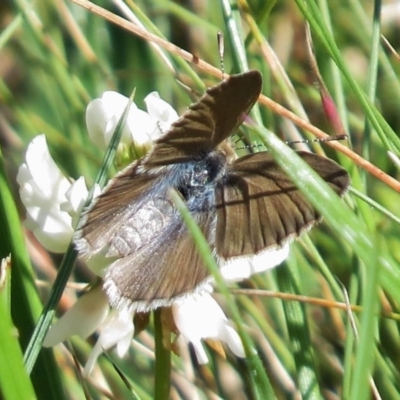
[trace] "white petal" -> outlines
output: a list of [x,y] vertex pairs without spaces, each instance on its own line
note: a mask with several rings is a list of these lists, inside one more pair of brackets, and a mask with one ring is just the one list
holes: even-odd
[[121,358],[125,356],[125,355],[128,351],[132,341],[133,333],[133,331],[131,336],[126,335],[125,337],[121,338],[121,340],[117,343],[116,348],[117,355]]
[[227,324],[222,327],[221,326],[220,336],[220,340],[221,340],[227,343],[231,351],[238,357],[244,358],[245,357],[245,353],[242,342],[239,335],[233,327]]
[[152,131],[150,132],[151,138],[153,141],[163,134],[167,132],[170,128],[173,122],[175,122],[179,117],[177,113],[173,107],[168,103],[160,98],[158,92],[152,92],[144,99],[148,112],[152,121],[153,125]]
[[95,145],[101,149],[105,149],[107,146],[104,136],[108,119],[105,110],[103,110],[103,105],[101,99],[95,99],[89,103],[86,109],[86,124],[89,136],[91,140]]
[[97,360],[103,351],[103,350],[100,343],[98,341],[93,348],[87,361],[84,368],[83,376],[88,377],[92,371]]
[[199,363],[206,363],[208,359],[200,340],[207,338],[220,340],[226,342],[231,350],[238,356],[244,357],[244,350],[239,336],[230,325],[223,311],[210,294],[195,294],[188,297],[173,304],[172,310],[175,323],[179,331],[187,342],[191,342],[194,346]]
[[85,338],[95,331],[105,319],[109,311],[108,298],[99,286],[84,294],[49,330],[44,341],[43,346],[50,347],[62,342],[73,335],[78,335]]
[[[86,202],[89,192],[85,182],[84,177],[80,177],[79,179],[72,184],[67,192],[65,193],[66,201],[60,205],[61,210],[67,212],[71,216],[72,220],[72,226],[75,228],[77,224],[79,217]],[[96,183],[93,198],[97,197],[101,192],[100,186]]]
[[218,331],[218,324],[221,319],[226,321],[226,318],[222,310],[212,297],[209,295],[195,294],[173,304],[172,309],[175,322],[181,334],[189,341],[194,341],[202,338],[215,337]]
[[199,364],[207,364],[209,360],[207,355],[202,344],[201,340],[193,340],[191,342],[195,351],[196,357]]
[[70,188],[70,183],[63,175],[51,157],[47,147],[46,139],[44,135],[40,135],[33,139],[28,148],[26,154],[26,163],[21,166],[18,173],[17,180],[20,186],[20,193],[21,199],[27,210],[27,225],[33,232],[42,245],[51,251],[58,252],[64,252],[72,236],[71,217],[65,212],[60,209],[60,204],[66,200],[65,193]]
[[[114,309],[107,320],[101,328],[101,333],[98,341],[100,342],[103,349],[107,350],[115,346],[122,340],[128,338],[132,338],[134,332],[133,317],[133,312],[125,310],[118,310]],[[125,355],[121,353],[118,355],[122,356]]]
[[103,277],[105,273],[105,269],[111,265],[115,260],[115,258],[105,257],[108,252],[108,246],[103,247],[98,253],[93,254],[90,258],[85,260],[85,262],[87,266],[92,272],[101,277]]
[[263,251],[256,255],[236,257],[225,261],[220,261],[221,269],[221,273],[224,279],[228,282],[239,281],[247,278],[256,273],[259,273],[277,266],[287,258],[289,253],[289,242],[282,247],[283,248]]
[[64,232],[68,233],[72,231],[71,224],[71,219],[68,213],[63,212],[56,206],[49,205],[48,207],[41,205],[39,206],[27,206],[27,218],[34,222],[36,226],[43,230],[43,233],[48,234],[55,234]]
[[167,123],[170,125],[178,119],[179,117],[176,111],[169,103],[164,100],[160,98],[158,92],[152,92],[144,98],[145,105],[146,103],[147,110],[151,118],[158,121],[163,124]]
[[113,309],[109,316],[100,329],[101,331],[99,338],[95,345],[85,366],[84,375],[89,375],[93,368],[100,354],[105,351],[117,345],[117,353],[119,357],[123,357],[128,350],[134,333],[133,316],[133,311],[123,310],[119,310]]
[[[178,117],[176,111],[167,103],[159,98],[158,94],[152,92],[144,100],[149,111],[149,113],[139,109],[134,103],[131,104],[121,139],[122,144],[129,146],[133,141],[136,146],[147,148],[154,140],[169,129],[171,125]],[[104,92],[101,98],[96,99],[89,103],[86,113],[86,123],[90,138],[95,144],[101,148],[106,148],[109,142],[121,116],[129,100],[128,98],[116,92]]]
[[[108,91],[103,93],[101,98],[91,101],[87,107],[86,114],[86,123],[89,135],[91,139],[98,147],[103,149],[106,148],[119,121],[128,103],[129,99],[121,94],[112,91]],[[131,135],[127,126],[125,126],[123,132],[121,140],[122,143],[129,144],[131,140]],[[138,107],[132,102],[129,113],[133,113]]]
[[61,194],[63,196],[70,184],[66,178],[63,175],[57,166],[49,153],[45,136],[43,134],[34,138],[29,145],[25,157],[27,166],[28,166],[31,178],[40,188],[44,198],[57,200]]
[[32,231],[37,240],[48,250],[57,253],[63,253],[67,248],[71,240],[73,233],[70,221],[69,223],[62,220],[59,215],[55,217],[51,215],[47,215],[45,220],[39,220],[40,224],[30,218],[29,215],[25,222],[25,226]]
[[130,111],[126,123],[132,139],[136,146],[144,146],[151,142],[151,138],[149,132],[151,125],[151,120],[149,115],[145,111],[138,109]]
[[61,205],[61,210],[68,212],[71,216],[73,215],[80,214],[88,195],[88,190],[83,176],[82,176],[72,184],[65,194],[67,202]]

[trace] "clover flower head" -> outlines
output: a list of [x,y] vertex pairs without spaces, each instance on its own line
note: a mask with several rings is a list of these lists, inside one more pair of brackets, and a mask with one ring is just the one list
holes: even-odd
[[[131,102],[123,131],[121,140],[121,144],[130,146],[133,142],[135,146],[144,147],[150,144],[169,129],[171,125],[178,117],[177,113],[170,105],[160,98],[157,92],[152,92],[144,100],[148,110],[148,113],[138,108],[135,103]],[[129,101],[128,98],[116,92],[110,91],[106,91],[101,97],[90,102],[86,111],[86,123],[89,135],[92,141],[100,148],[105,149],[108,145],[120,119]]]
[[[17,176],[17,181],[20,187],[20,193],[21,199],[27,211],[26,227],[32,231],[40,243],[47,249],[53,252],[64,252],[72,237],[74,229],[73,220],[80,211],[77,206],[75,212],[70,213],[62,209],[61,204],[67,205],[69,201],[66,194],[75,185],[64,176],[53,160],[48,149],[45,135],[38,135],[29,145],[25,157],[25,161],[20,167]],[[80,205],[87,196],[86,185],[81,181],[75,188],[74,198],[80,198]]]
[[100,334],[87,362],[84,371],[86,375],[90,374],[96,362],[98,357],[102,352],[110,349],[116,347],[118,356],[123,357],[127,352],[133,336],[134,331],[133,318],[133,312],[126,310],[121,310],[111,309],[109,305],[107,296],[99,286],[82,295],[77,301],[48,331],[43,344],[46,347],[52,347],[66,340],[70,337],[76,335],[85,338],[97,330]]
[[203,293],[189,296],[183,300],[179,301],[172,305],[172,312],[175,323],[180,333],[186,341],[192,343],[199,363],[204,364],[208,362],[208,358],[201,341],[204,339],[210,339],[219,340],[225,342],[236,356],[241,357],[245,356],[244,350],[239,336],[235,330],[229,323],[223,311],[213,297],[208,293]]

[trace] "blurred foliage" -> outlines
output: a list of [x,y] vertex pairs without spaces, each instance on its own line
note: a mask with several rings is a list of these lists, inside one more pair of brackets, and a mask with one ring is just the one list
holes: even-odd
[[[400,229],[397,220],[399,199],[397,191],[327,145],[311,143],[310,147],[341,163],[350,173],[355,191],[348,194],[342,204],[345,222],[337,227],[334,213],[308,235],[293,244],[290,259],[276,270],[262,274],[240,284],[241,288],[277,291],[274,299],[256,292],[235,296],[244,327],[251,337],[276,398],[296,398],[357,399],[380,395],[384,399],[400,399],[400,344],[398,307],[400,300]],[[23,352],[48,294],[60,257],[46,252],[29,232],[23,229],[24,210],[19,199],[16,174],[30,139],[45,132],[52,155],[65,174],[75,179],[83,174],[91,185],[104,155],[88,139],[85,124],[85,106],[105,90],[116,90],[128,96],[136,88],[135,102],[144,109],[143,97],[155,90],[181,113],[197,96],[185,90],[178,80],[200,94],[204,87],[217,83],[218,79],[193,65],[182,61],[178,55],[163,51],[174,69],[174,73],[150,43],[67,0],[45,1],[10,0],[0,4],[0,140],[5,171],[0,190],[2,204],[0,248],[1,259],[12,253],[12,275],[11,312]],[[127,19],[133,16],[149,30],[215,66],[220,65],[216,36],[217,31],[224,31],[226,44],[224,62],[226,73],[241,73],[246,64],[261,71],[264,77],[264,94],[330,134],[335,134],[334,123],[324,113],[319,89],[323,81],[337,106],[337,114],[349,138],[348,145],[359,155],[395,179],[399,179],[399,167],[388,156],[387,150],[400,155],[399,142],[400,67],[398,54],[392,53],[381,37],[381,32],[398,52],[399,46],[400,14],[385,11],[379,24],[379,8],[390,4],[360,0],[345,2],[302,0],[232,2],[229,15],[229,1],[181,0],[144,0],[133,2],[105,1],[96,3]],[[152,398],[154,394],[154,326],[152,322],[148,328],[137,335],[127,358],[121,361],[112,353],[100,359],[98,368],[90,378],[83,380],[74,362],[85,364],[95,339],[83,340],[74,338],[68,346],[58,346],[54,349],[57,368],[51,355],[41,357],[32,379],[37,398]],[[172,355],[171,399],[211,398],[244,399],[258,396],[251,375],[254,365],[249,361],[236,359],[228,352],[225,360],[209,347],[210,365],[199,366],[190,350],[182,348],[182,358]],[[259,105],[262,125],[285,140],[296,140],[306,133],[281,116],[280,110]],[[319,83],[311,66],[305,28],[309,21],[316,62],[322,79]],[[292,300],[277,298],[280,291],[331,301],[330,307],[300,299]],[[90,282],[93,275],[79,262],[70,281]],[[67,288],[59,306],[60,315],[75,301],[77,291]],[[0,365],[6,357],[21,358],[20,349],[2,347]],[[347,312],[342,307],[345,302],[364,306],[364,312]],[[245,60],[236,41],[232,26],[238,27],[239,40],[245,50]],[[357,191],[364,195],[364,199],[357,198]],[[223,295],[219,299],[227,308]],[[22,231],[26,244],[19,238]]]

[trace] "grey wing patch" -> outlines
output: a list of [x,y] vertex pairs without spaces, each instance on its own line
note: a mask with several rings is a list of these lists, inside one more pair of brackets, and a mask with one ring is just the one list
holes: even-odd
[[167,195],[168,189],[179,180],[179,175],[173,166],[147,171],[143,169],[139,163],[135,163],[118,174],[107,186],[103,192],[84,213],[83,222],[75,234],[74,240],[80,254],[88,259],[97,253],[102,252],[106,249],[110,248],[110,256],[114,254],[128,255],[128,249],[125,245],[137,244],[133,249],[137,249],[140,243],[145,244],[145,238],[152,232],[156,231],[156,224],[161,229],[163,225],[168,223],[168,218],[171,207]]
[[110,246],[106,256],[109,257],[124,257],[132,253],[139,251],[142,247],[151,246],[153,241],[157,238],[159,231],[164,229],[168,224],[171,219],[175,216],[176,212],[170,200],[160,197],[152,197],[144,204],[132,215],[127,216],[119,229],[114,235],[110,242]]
[[[119,308],[133,307],[138,311],[148,311],[157,307],[171,305],[175,300],[188,294],[206,289],[211,277],[200,255],[192,238],[180,216],[179,215],[153,239],[153,242],[136,252],[115,261],[107,269],[104,279],[104,286],[112,306]],[[215,214],[194,214],[196,220],[209,243],[214,243],[215,227]]]

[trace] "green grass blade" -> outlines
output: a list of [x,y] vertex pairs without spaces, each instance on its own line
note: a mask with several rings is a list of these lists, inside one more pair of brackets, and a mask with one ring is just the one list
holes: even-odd
[[[17,330],[21,348],[26,349],[41,309],[41,304],[35,284],[32,268],[27,252],[18,214],[14,201],[12,197],[5,173],[2,155],[0,151],[0,219],[1,223],[0,234],[0,260],[11,255],[12,264],[11,279],[11,313],[12,323]],[[36,368],[31,378],[38,398],[48,397],[46,398],[63,399],[63,391],[52,351],[45,351],[40,354]],[[6,343],[14,339],[6,335],[11,335],[13,331],[4,331]],[[17,351],[14,344],[10,343],[10,347],[5,347],[4,350]],[[4,315],[6,326],[11,327],[11,322],[6,320],[10,316]],[[19,362],[17,353],[15,363]],[[26,382],[23,378],[21,382]]]
[[4,259],[0,268],[0,319],[2,322],[2,327],[0,331],[0,365],[0,384],[2,396],[5,400],[21,399],[33,399],[36,397],[32,383],[25,369],[23,362],[23,357],[18,338],[17,331],[12,322],[11,313],[10,294],[11,284],[10,280],[11,274],[11,259]]

